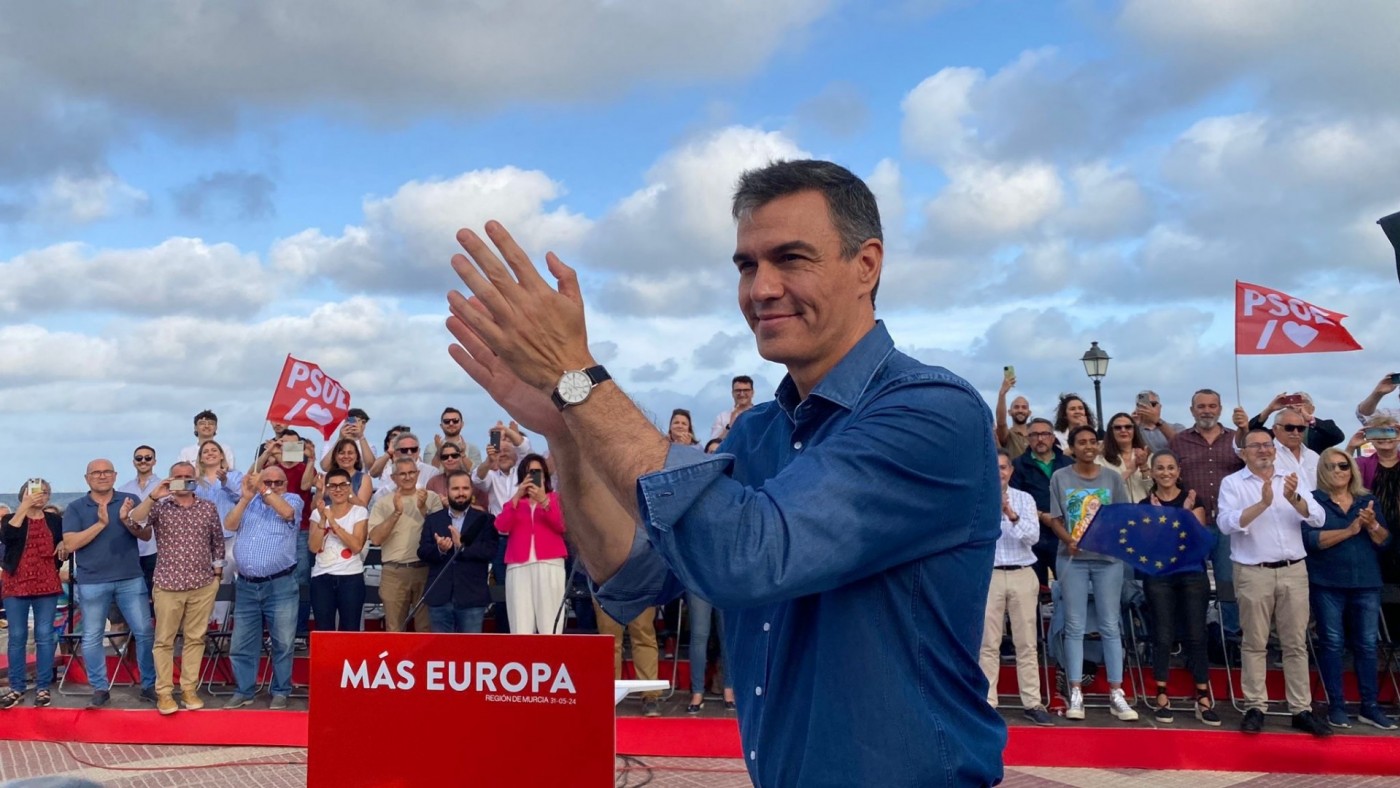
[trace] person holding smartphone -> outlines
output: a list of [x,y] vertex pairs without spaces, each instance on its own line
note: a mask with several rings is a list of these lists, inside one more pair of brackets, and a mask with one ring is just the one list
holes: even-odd
[[1396,391],[1400,386],[1400,372],[1393,372],[1385,375],[1380,379],[1368,396],[1358,403],[1355,414],[1359,422],[1364,425],[1371,417],[1379,415],[1388,416],[1393,419],[1400,420],[1400,408],[1383,408],[1378,406],[1383,397]]
[[540,454],[529,454],[518,465],[516,474],[517,488],[496,519],[496,528],[507,540],[505,559],[506,569],[505,589],[511,633],[559,633],[563,627],[557,615],[565,593],[565,560],[567,549],[564,542],[565,522],[547,465]]
[[68,555],[63,539],[62,517],[44,512],[52,490],[47,480],[29,479],[19,490],[20,503],[14,512],[0,519],[0,543],[4,549],[0,564],[4,577],[0,592],[7,618],[12,623],[8,629],[8,669],[9,687],[0,697],[0,709],[8,709],[20,703],[27,690],[27,663],[28,623],[32,612],[35,624],[34,637],[36,668],[34,706],[45,707],[52,704],[51,689],[56,640],[53,622],[58,601],[62,592],[59,568]]
[[1319,454],[1327,448],[1335,446],[1345,438],[1344,432],[1333,420],[1317,418],[1315,411],[1315,407],[1310,395],[1305,392],[1285,393],[1278,395],[1258,414],[1249,419],[1249,429],[1263,428],[1267,424],[1270,417],[1286,409],[1292,409],[1301,414],[1307,426],[1302,443],[1310,450]]
[[328,472],[336,466],[334,446],[339,446],[341,440],[349,440],[355,443],[364,470],[371,468],[376,460],[376,454],[365,434],[365,429],[370,419],[365,411],[359,408],[351,408],[342,424],[337,438],[323,447],[319,468],[323,472]]

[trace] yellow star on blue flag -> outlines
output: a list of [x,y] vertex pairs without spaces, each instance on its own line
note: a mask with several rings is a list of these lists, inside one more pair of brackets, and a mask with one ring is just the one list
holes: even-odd
[[1111,504],[1100,509],[1081,535],[1078,545],[1081,550],[1107,555],[1127,562],[1144,574],[1155,575],[1178,571],[1199,565],[1209,556],[1216,536],[1203,527],[1189,510],[1145,504]]

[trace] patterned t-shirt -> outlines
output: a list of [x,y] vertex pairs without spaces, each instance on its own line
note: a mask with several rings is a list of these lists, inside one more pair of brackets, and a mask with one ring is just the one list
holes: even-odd
[[224,538],[220,519],[216,506],[210,501],[198,498],[189,506],[182,506],[175,502],[172,494],[155,503],[148,519],[159,547],[154,575],[154,586],[167,591],[187,591],[205,587],[214,580],[213,561],[224,559]]
[[[1130,502],[1121,476],[1114,470],[1100,466],[1095,477],[1085,477],[1076,472],[1073,465],[1055,471],[1050,480],[1050,516],[1063,519],[1065,527],[1074,539],[1080,538],[1099,510],[1108,504]],[[1079,557],[1108,560],[1112,557],[1081,550]],[[1068,546],[1062,542],[1060,546],[1060,555],[1068,556]]]

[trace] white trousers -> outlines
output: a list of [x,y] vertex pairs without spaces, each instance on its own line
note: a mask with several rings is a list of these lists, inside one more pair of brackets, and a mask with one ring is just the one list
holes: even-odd
[[566,577],[562,558],[534,563],[507,565],[505,592],[511,634],[559,634],[562,630],[567,614],[560,615],[560,607],[564,598]]

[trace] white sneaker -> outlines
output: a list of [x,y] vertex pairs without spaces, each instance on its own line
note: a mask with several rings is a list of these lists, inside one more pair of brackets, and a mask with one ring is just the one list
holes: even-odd
[[1139,719],[1138,713],[1130,706],[1126,700],[1125,694],[1121,688],[1111,690],[1109,698],[1109,703],[1112,714],[1121,721],[1135,721]]
[[1079,687],[1072,687],[1070,691],[1069,706],[1065,714],[1066,719],[1075,720],[1085,720],[1084,701],[1082,691]]

